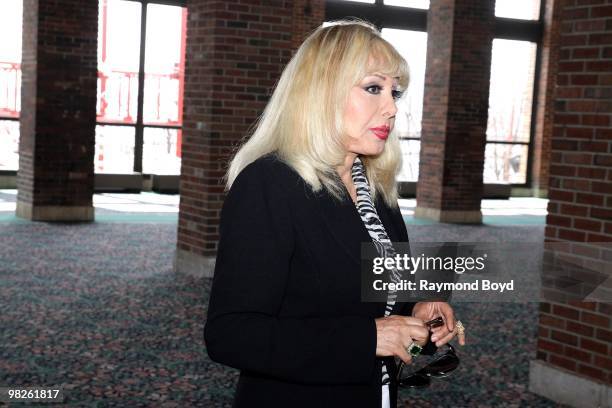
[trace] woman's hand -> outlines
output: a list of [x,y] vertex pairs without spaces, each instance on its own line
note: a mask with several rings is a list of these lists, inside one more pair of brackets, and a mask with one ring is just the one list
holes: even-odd
[[457,334],[460,346],[465,346],[465,334],[458,334],[458,332],[455,328],[455,319],[452,307],[447,302],[418,302],[413,309],[412,315],[415,317],[424,321],[428,321],[440,317],[444,320],[445,324],[441,326],[431,329],[432,332],[431,341],[436,343],[437,348],[449,342]]
[[429,336],[429,332],[423,321],[418,318],[395,315],[392,315],[387,317],[375,319],[377,331],[377,340],[376,355],[381,357],[392,356],[397,356],[408,365],[411,361],[411,357],[405,348],[414,342],[422,346],[426,344]]

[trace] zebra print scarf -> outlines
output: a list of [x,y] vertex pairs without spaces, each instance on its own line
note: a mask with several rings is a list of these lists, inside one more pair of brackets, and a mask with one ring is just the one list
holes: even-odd
[[[356,204],[358,212],[378,252],[381,257],[394,257],[396,253],[381,221],[378,215],[370,194],[370,187],[365,174],[365,167],[358,156],[354,162],[351,173],[353,183],[356,189],[356,193],[357,197]],[[397,295],[396,291],[389,291],[387,295],[387,302],[384,315],[385,317],[390,315],[396,302]],[[401,282],[401,274],[395,269],[391,269],[391,282]],[[387,367],[383,363],[383,385],[388,379]]]
[[[359,157],[357,157],[352,167],[352,180],[356,190],[357,199],[356,204],[358,212],[378,252],[381,257],[394,257],[396,253],[381,221],[378,215],[370,194],[370,188],[365,173],[365,169]],[[397,296],[396,291],[388,291],[387,304],[385,311],[385,316],[390,315],[395,304]],[[391,282],[401,282],[401,276],[398,270],[394,268],[391,271]]]

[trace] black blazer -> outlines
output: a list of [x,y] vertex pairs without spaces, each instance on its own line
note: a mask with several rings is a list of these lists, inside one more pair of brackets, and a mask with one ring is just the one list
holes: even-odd
[[[259,159],[245,168],[236,179],[225,200],[221,215],[220,238],[205,330],[206,347],[211,359],[241,370],[234,403],[234,407],[328,407],[373,408],[381,405],[381,367],[383,359],[376,357],[376,329],[374,319],[384,315],[385,303],[361,303],[360,260],[360,243],[372,241],[348,193],[340,203],[325,191],[314,193],[292,168],[270,154]],[[391,241],[409,241],[399,207],[389,208],[380,197],[375,205]],[[393,314],[410,315],[413,303],[397,303]],[[397,389],[394,384],[390,388],[391,406],[396,407]],[[396,369],[393,358],[385,358],[393,375]]]

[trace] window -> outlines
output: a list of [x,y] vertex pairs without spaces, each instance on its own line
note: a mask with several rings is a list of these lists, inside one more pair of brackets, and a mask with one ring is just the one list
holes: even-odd
[[426,21],[426,13],[429,6],[429,0],[388,0],[372,2],[376,4],[366,6],[354,4],[346,1],[327,1],[326,15],[330,20],[334,20],[354,16],[376,23],[381,31],[382,37],[391,43],[400,53],[409,64],[410,82],[405,94],[398,103],[398,111],[396,115],[395,130],[399,135],[403,158],[402,168],[398,177],[398,181],[409,181],[414,182],[418,180],[422,113],[427,44]]
[[0,43],[0,170],[16,171],[18,167],[19,123],[21,96],[21,65],[22,35],[22,0],[14,0],[7,2],[2,2],[0,6],[0,38],[4,39]]
[[387,5],[401,7],[406,7],[424,9],[429,9],[429,0],[384,0],[384,4]]
[[[402,7],[414,8],[425,9],[429,9],[429,0],[384,0],[384,5]],[[377,1],[374,0],[342,0],[340,1],[353,2],[366,3],[373,4]]]
[[180,143],[179,135],[180,129],[164,128],[157,128],[145,127],[143,153],[143,172],[150,174],[180,174],[181,161],[180,158]]
[[182,76],[184,63],[182,45],[184,38],[184,28],[183,15],[185,10],[179,7],[155,4],[149,4],[147,13],[145,75],[145,99],[143,120],[146,124],[169,125],[180,125],[180,117],[182,113]]
[[[485,183],[498,183],[528,185],[530,179],[529,168],[534,90],[534,79],[536,75],[537,46],[541,40],[540,0],[495,0],[495,19],[490,86],[489,113],[483,177]],[[418,177],[424,78],[427,42],[426,23],[430,0],[376,0],[367,6],[346,0],[327,0],[326,5],[326,16],[331,21],[353,16],[374,22],[382,31],[382,36],[395,46],[408,62],[412,74],[408,93],[398,105],[396,120],[403,156],[403,166],[397,181],[416,181]]]
[[98,39],[98,91],[97,118],[99,122],[126,124],[136,124],[138,105],[138,84],[141,14],[141,4],[136,2],[116,0],[101,0],[99,4]]
[[531,20],[538,20],[540,12],[540,0],[522,0],[518,1],[514,0],[496,0],[495,5],[495,16],[498,17]]
[[534,78],[536,54],[536,44],[531,42],[499,39],[494,39],[493,44],[490,84],[488,121],[487,128],[487,141],[485,157],[484,182],[489,183],[499,183],[522,184],[526,183],[527,174],[528,150],[530,138]]
[[410,72],[410,81],[406,93],[397,104],[398,111],[396,115],[395,128],[400,138],[403,157],[403,167],[398,177],[398,181],[417,181],[419,161],[422,113],[426,58],[427,44],[427,36],[425,32],[384,28],[381,35],[396,48],[408,63]]
[[[186,34],[186,8],[168,5],[120,0],[100,0],[98,58],[99,65],[95,168],[97,173],[123,173],[142,172],[152,174],[169,174],[178,175],[180,171],[180,148],[182,132],[182,106],[184,78],[184,53]],[[141,38],[142,30],[146,35]]]
[[94,161],[95,165],[94,172],[99,173],[121,174],[133,172],[134,162],[135,130],[134,126],[112,126],[96,125],[96,132],[95,156]]

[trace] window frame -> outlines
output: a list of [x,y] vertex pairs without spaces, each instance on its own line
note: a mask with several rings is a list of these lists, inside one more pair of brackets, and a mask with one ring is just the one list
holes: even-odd
[[[179,92],[179,118],[181,121],[181,125],[157,124],[145,124],[143,118],[145,75],[145,59],[147,16],[147,5],[152,4],[175,6],[186,8],[187,4],[186,0],[122,0],[141,4],[141,18],[139,52],[138,85],[137,91],[138,95],[137,100],[137,114],[135,123],[121,123],[110,121],[96,120],[96,125],[111,126],[129,126],[135,128],[133,173],[142,173],[144,137],[144,131],[146,127],[153,128],[174,129],[179,131],[179,139],[181,139],[181,132],[183,128],[182,121],[182,116],[183,98],[184,92],[182,87]],[[182,56],[184,66],[185,60],[185,55]],[[184,39],[186,42],[186,35]]]
[[[144,88],[145,72],[144,73],[145,61],[146,29],[146,17],[148,4],[156,4],[182,7],[187,8],[187,0],[123,0],[139,3],[141,4],[140,52],[139,59],[138,86],[137,119],[135,123],[122,123],[102,121],[96,120],[96,125],[113,126],[130,126],[135,128],[135,141],[134,162],[133,171],[136,173],[142,173],[142,159],[145,127],[158,128],[169,128],[181,131],[183,127],[182,125],[167,125],[151,124],[145,125],[143,122]],[[16,116],[7,116],[0,114],[0,120],[20,121],[21,112]],[[17,170],[0,170],[0,175],[9,176],[16,176]],[[179,110],[181,110],[183,93],[179,93]],[[178,116],[182,116],[181,111]]]
[[[19,112],[15,111],[17,113],[12,115],[10,114],[5,114],[0,111],[0,121],[12,121],[19,122],[21,115],[21,109]],[[18,170],[0,170],[0,176],[16,176]],[[17,65],[17,68],[20,72],[22,69],[22,60],[17,63],[10,63]],[[21,93],[21,89],[17,89],[16,91],[19,95]],[[23,32],[23,26],[22,29]],[[23,3],[22,6],[23,8]]]
[[[510,183],[510,187],[531,188],[533,183],[532,170],[534,147],[534,140],[536,125],[541,64],[542,43],[545,6],[544,0],[540,0],[539,20],[527,20],[498,17],[494,17],[493,39],[503,39],[534,42],[536,46],[536,51],[529,137],[528,142],[486,141],[486,143],[498,143],[528,145],[527,154],[527,167],[525,183]],[[333,21],[351,16],[366,20],[372,23],[380,30],[387,28],[427,32],[427,16],[428,10],[397,6],[385,5],[383,0],[376,0],[373,4],[336,0],[326,0],[325,21]],[[421,140],[420,138],[406,137],[401,140]]]

